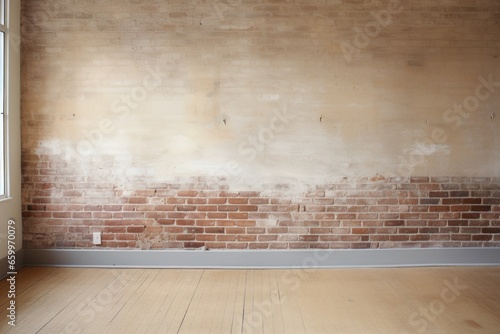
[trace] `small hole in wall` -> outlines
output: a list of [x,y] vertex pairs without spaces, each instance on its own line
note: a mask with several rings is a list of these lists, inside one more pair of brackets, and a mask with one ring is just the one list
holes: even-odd
[[322,122],[323,116],[320,116],[320,120],[319,118],[320,122]]

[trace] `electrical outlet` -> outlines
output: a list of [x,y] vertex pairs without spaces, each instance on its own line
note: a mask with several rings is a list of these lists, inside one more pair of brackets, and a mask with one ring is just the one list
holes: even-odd
[[96,245],[100,245],[101,243],[101,232],[94,232],[93,235],[93,244]]

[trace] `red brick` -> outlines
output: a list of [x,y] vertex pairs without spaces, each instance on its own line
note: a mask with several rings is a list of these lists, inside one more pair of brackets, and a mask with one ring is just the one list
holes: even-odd
[[224,234],[225,232],[225,231],[224,227],[205,227],[205,232],[207,233],[220,234]]
[[429,197],[442,197],[440,198],[444,197],[448,197],[449,195],[449,193],[445,191],[433,191],[429,192]]
[[206,234],[202,234],[200,235],[196,235],[195,238],[196,241],[200,241],[204,242],[211,241],[216,241],[216,236],[214,235]]
[[115,239],[119,241],[120,240],[136,240],[136,235],[132,234],[124,233],[123,234],[119,233],[120,234],[115,234]]
[[217,206],[215,205],[198,205],[197,207],[197,211],[206,212],[213,212],[217,211]]
[[176,219],[175,221],[176,225],[185,226],[189,226],[194,225],[195,221],[194,220],[182,219]]
[[480,217],[480,213],[463,213],[461,214],[462,218],[463,219],[479,219]]
[[187,212],[185,216],[185,218],[190,219],[203,219],[207,218],[207,217],[206,213],[194,212]]
[[167,204],[172,204],[181,205],[186,203],[186,199],[182,198],[167,198]]
[[104,211],[120,211],[122,210],[122,206],[120,205],[104,205],[103,208]]
[[482,199],[480,198],[464,198],[463,200],[463,204],[482,204]]
[[403,227],[398,229],[398,233],[405,234],[414,234],[419,233],[419,229],[417,228],[409,228]]
[[245,233],[245,228],[241,227],[226,227],[225,230],[226,230],[226,234],[241,234]]
[[471,207],[471,211],[491,211],[491,206],[485,205],[472,205]]
[[450,206],[430,206],[429,208],[429,212],[446,212],[450,211]]
[[248,198],[228,198],[228,204],[248,204]]
[[[70,212],[52,212],[52,217],[55,218],[70,218],[72,217],[72,213]],[[109,218],[111,217],[107,217],[105,218]],[[99,217],[94,217],[97,218]]]
[[250,205],[242,205],[238,206],[239,211],[243,212],[247,212],[258,211],[258,206]]
[[387,226],[404,226],[404,221],[402,220],[388,220],[384,222],[384,225]]
[[450,191],[450,197],[469,197],[470,195],[469,191]]
[[167,212],[167,217],[173,219],[185,218],[186,216],[186,212]]
[[236,226],[255,226],[255,221],[249,220],[236,220],[235,223]]
[[250,198],[248,202],[249,204],[254,205],[269,204],[269,199],[265,198]]
[[248,227],[246,231],[249,234],[265,234],[266,231],[265,228],[257,227]]
[[384,205],[391,205],[398,204],[398,199],[396,198],[382,198],[377,200],[377,204]]
[[472,235],[472,240],[475,241],[488,241],[492,240],[493,236],[492,235],[484,234],[475,234],[477,235]]
[[450,211],[455,212],[466,211],[470,211],[470,206],[468,205],[454,205],[450,206]]
[[[72,218],[92,218],[92,213],[90,212],[73,212],[72,214]],[[50,218],[50,213],[47,213],[49,216]]]
[[482,228],[482,232],[485,233],[490,233],[495,234],[500,233],[500,227],[489,227],[485,228]]
[[227,213],[213,212],[208,212],[207,214],[207,218],[210,219],[225,219],[229,216],[228,215]]
[[177,191],[177,196],[180,197],[194,197],[198,196],[198,191],[194,190],[181,190]]
[[218,207],[218,211],[223,211],[221,212],[228,211],[238,211],[238,207],[239,208],[237,205],[219,205]]
[[147,198],[143,197],[131,197],[128,199],[128,203],[133,204],[143,204],[147,203]]
[[468,226],[468,220],[448,220],[447,223],[448,226]]
[[257,241],[256,240],[257,236],[255,235],[238,235],[237,238],[238,241],[247,242]]
[[426,241],[430,240],[430,235],[426,235],[418,234],[416,235],[410,235],[410,241]]
[[459,198],[446,198],[442,199],[442,205],[458,204],[462,204],[463,199]]
[[143,227],[145,226],[131,226],[127,227],[127,232],[130,233],[143,233],[145,228]]
[[189,205],[203,205],[207,203],[207,200],[203,198],[187,198],[186,203]]
[[369,234],[373,232],[373,229],[367,228],[352,228],[351,231],[352,234]]
[[228,249],[247,249],[248,247],[248,243],[242,243],[238,242],[234,243],[229,242],[226,244]]
[[348,220],[349,219],[351,220],[356,219],[356,214],[351,213],[349,214],[338,214],[336,215],[336,219],[340,220],[344,220],[344,219]]
[[228,213],[228,219],[248,219],[248,213],[236,212],[232,212]]
[[195,235],[193,234],[178,234],[177,236],[176,234],[175,240],[180,241],[190,241],[195,240]]
[[208,204],[225,204],[227,202],[227,198],[209,198],[208,200]]
[[196,211],[196,206],[192,205],[177,205],[176,208],[177,211]]
[[394,220],[399,218],[399,214],[397,213],[380,213],[379,215],[379,219],[384,220]]
[[257,238],[257,240],[261,242],[270,241],[276,241],[278,240],[278,236],[276,235],[258,235]]
[[215,226],[216,221],[211,219],[198,219],[195,221],[195,225],[198,226]]

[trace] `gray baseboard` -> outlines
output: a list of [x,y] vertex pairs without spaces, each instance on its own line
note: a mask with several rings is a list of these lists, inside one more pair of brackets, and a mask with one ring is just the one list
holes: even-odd
[[29,266],[99,267],[143,268],[188,268],[261,269],[284,268],[342,268],[365,267],[408,267],[431,266],[500,266],[500,248],[432,248],[430,249],[388,249],[366,250],[277,250],[273,251],[265,250],[212,250],[208,251],[194,250],[104,250],[74,249],[24,249],[24,265]]

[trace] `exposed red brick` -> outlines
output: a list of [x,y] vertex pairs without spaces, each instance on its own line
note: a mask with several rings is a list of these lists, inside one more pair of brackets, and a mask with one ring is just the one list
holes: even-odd
[[228,219],[248,219],[248,213],[238,212],[232,212],[228,213]]
[[446,212],[450,211],[450,206],[430,206],[429,208],[429,212]]
[[402,220],[386,220],[384,223],[385,226],[404,226],[404,221]]
[[177,192],[177,196],[180,197],[197,197],[199,192],[195,190],[180,190],[178,191]]
[[176,225],[185,226],[187,226],[194,225],[195,221],[190,219],[176,219],[175,222]]
[[143,233],[145,228],[144,226],[130,226],[128,227],[127,228],[127,232],[130,233]]
[[240,208],[236,205],[219,205],[218,207],[218,211],[238,211],[238,208]]
[[230,204],[248,204],[249,199],[247,198],[228,198],[228,201],[226,201]]
[[486,228],[482,228],[482,233],[485,233],[490,234],[488,233],[495,234],[500,233],[500,227],[488,227]]
[[237,238],[238,241],[249,242],[256,241],[257,236],[255,235],[238,235]]
[[471,207],[471,211],[491,211],[491,206],[485,205],[472,205]]
[[142,204],[147,203],[147,198],[143,197],[131,197],[128,199],[128,203],[133,204]]
[[[168,234],[168,240],[150,241],[150,249],[181,248],[203,245],[231,249],[319,249],[336,248],[451,247],[455,245],[466,247],[492,246],[500,228],[500,191],[491,183],[480,183],[481,178],[465,178],[462,184],[458,178],[441,177],[405,179],[389,178],[372,183],[365,178],[358,184],[329,184],[291,195],[289,187],[271,186],[272,191],[233,192],[210,189],[210,185],[191,183],[154,184],[154,189],[128,190],[114,190],[114,185],[99,183],[87,183],[79,176],[47,174],[43,182],[35,175],[25,175],[24,179],[33,182],[26,184],[23,211],[25,233],[33,239],[26,241],[26,246],[43,247],[58,247],[69,242],[82,247],[95,247],[91,242],[90,227],[103,229],[103,244],[99,247],[137,247],[137,241],[163,233]],[[69,241],[57,241],[55,236],[70,239]],[[76,196],[76,192],[86,194],[85,198]],[[49,180],[56,177],[61,178],[56,183]]]
[[207,199],[203,198],[187,198],[186,201],[187,204],[190,205],[196,205],[205,204],[207,203]]
[[410,180],[411,183],[428,183],[430,179],[429,177],[411,177]]
[[461,214],[462,218],[463,219],[476,219],[480,218],[480,213],[463,213]]

